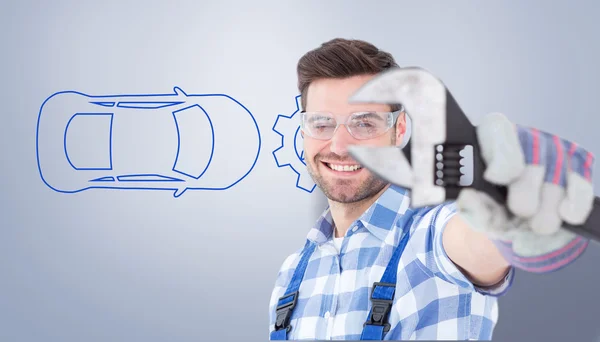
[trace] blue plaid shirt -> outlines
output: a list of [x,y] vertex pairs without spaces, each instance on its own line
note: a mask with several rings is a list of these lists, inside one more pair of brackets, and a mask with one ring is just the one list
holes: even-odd
[[[404,231],[409,230],[410,238],[399,261],[397,272],[396,290],[389,320],[392,329],[383,336],[385,340],[436,339],[460,340],[471,339],[490,339],[498,318],[497,296],[502,295],[510,286],[514,277],[514,267],[503,281],[495,287],[484,289],[473,285],[460,271],[445,253],[442,243],[442,233],[446,223],[457,210],[451,201],[441,205],[415,209],[409,208],[409,191],[392,185],[349,229],[341,244],[340,252],[336,247],[333,240],[334,229],[330,212],[326,210],[309,233],[307,239],[317,245],[310,258],[300,287],[298,300],[290,321],[292,328],[288,334],[288,340],[310,339],[315,340],[359,340],[371,306],[369,298],[373,283],[380,281],[388,262]],[[274,330],[276,304],[278,300],[285,292],[300,258],[301,248],[285,259],[280,269],[270,301],[270,331]]]

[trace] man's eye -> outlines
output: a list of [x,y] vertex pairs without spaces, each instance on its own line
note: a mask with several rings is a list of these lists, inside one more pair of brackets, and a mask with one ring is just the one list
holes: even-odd
[[316,130],[321,130],[326,129],[331,127],[332,125],[325,123],[314,123],[310,125],[312,126],[311,127]]
[[359,127],[368,128],[373,127],[377,126],[375,125],[377,124],[369,120],[362,120],[354,122],[354,126]]

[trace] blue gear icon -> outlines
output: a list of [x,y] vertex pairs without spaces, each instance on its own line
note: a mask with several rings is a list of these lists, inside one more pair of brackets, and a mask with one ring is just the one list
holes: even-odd
[[281,137],[281,145],[273,153],[277,166],[281,168],[288,166],[297,176],[296,187],[310,193],[314,191],[316,185],[308,172],[304,158],[304,152],[302,146],[302,136],[300,133],[300,124],[297,113],[300,113],[300,108],[301,94],[295,97],[296,103],[296,110],[290,116],[278,115],[272,130]]

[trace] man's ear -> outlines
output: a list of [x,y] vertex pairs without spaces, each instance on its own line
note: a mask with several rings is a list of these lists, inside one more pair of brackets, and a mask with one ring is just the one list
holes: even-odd
[[401,113],[398,117],[398,118],[396,122],[396,142],[398,146],[402,144],[404,135],[406,131],[406,120],[405,113]]

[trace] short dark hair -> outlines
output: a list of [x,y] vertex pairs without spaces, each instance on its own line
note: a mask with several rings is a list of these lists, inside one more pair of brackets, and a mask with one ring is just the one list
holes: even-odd
[[[335,38],[324,43],[303,55],[297,64],[298,88],[300,92],[302,109],[306,109],[306,96],[307,90],[312,82],[318,79],[329,78],[336,78],[340,79],[354,76],[379,73],[388,69],[398,66],[392,55],[363,40],[353,39]],[[392,105],[392,111],[400,109],[400,105]]]

